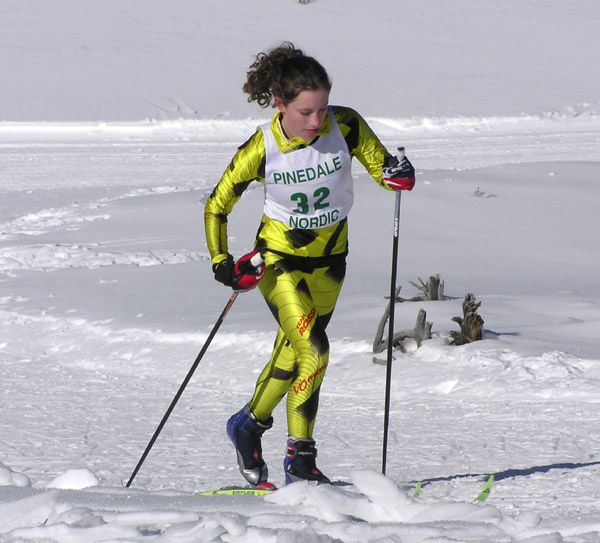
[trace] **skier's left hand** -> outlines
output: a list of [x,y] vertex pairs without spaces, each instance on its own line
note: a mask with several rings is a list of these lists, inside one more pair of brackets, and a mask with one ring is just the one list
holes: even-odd
[[415,184],[415,172],[414,168],[406,156],[401,155],[400,157],[395,156],[391,156],[386,159],[384,166],[382,170],[384,184],[390,189],[395,191],[412,190]]

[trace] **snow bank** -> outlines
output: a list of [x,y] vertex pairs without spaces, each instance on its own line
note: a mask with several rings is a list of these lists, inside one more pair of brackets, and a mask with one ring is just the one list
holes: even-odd
[[[166,143],[227,143],[238,144],[248,138],[258,126],[270,119],[270,112],[261,118],[236,120],[218,119],[197,119],[151,120],[125,123],[115,122],[0,122],[0,144],[9,144],[13,147],[22,144],[50,143],[54,145],[70,143],[128,143],[143,142]],[[484,134],[489,133],[522,135],[532,133],[545,133],[560,132],[567,129],[576,133],[597,130],[600,125],[600,113],[584,109],[559,112],[555,111],[537,115],[525,114],[514,116],[456,116],[391,118],[366,116],[367,120],[382,140],[396,140],[400,137],[412,139],[427,136],[436,137],[444,134],[463,136],[470,133]]]
[[[377,473],[365,470],[352,473],[353,486],[317,486],[307,483],[297,483],[283,488],[264,498],[244,497],[196,497],[173,492],[170,497],[155,493],[106,488],[74,492],[70,490],[96,486],[97,478],[89,470],[70,470],[54,480],[48,487],[60,489],[51,491],[32,491],[19,497],[15,490],[0,491],[0,534],[4,534],[8,541],[25,541],[41,539],[48,541],[82,541],[91,542],[113,540],[143,541],[150,536],[166,541],[334,541],[374,541],[433,542],[443,535],[457,540],[482,541],[505,541],[509,533],[529,528],[527,524],[507,517],[494,507],[463,503],[429,504],[409,496],[410,487],[400,488],[391,480]],[[10,506],[5,502],[13,493]]]
[[24,487],[31,486],[30,480],[24,475],[15,472],[0,462],[0,486],[9,486]]
[[96,476],[87,469],[72,469],[60,475],[47,484],[47,488],[52,489],[71,489],[78,490],[89,487],[98,486],[99,482]]

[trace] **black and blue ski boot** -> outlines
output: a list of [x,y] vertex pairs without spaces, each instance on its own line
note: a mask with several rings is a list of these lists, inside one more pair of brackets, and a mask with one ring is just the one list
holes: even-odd
[[319,470],[316,465],[317,450],[315,446],[315,441],[311,439],[302,439],[290,437],[287,443],[287,448],[286,455],[284,459],[285,485],[289,484],[293,482],[302,480],[315,481],[320,484],[330,484],[331,480]]
[[226,428],[228,435],[236,450],[238,464],[241,475],[252,485],[257,485],[262,482],[267,481],[268,477],[268,468],[262,457],[261,437],[264,432],[272,427],[273,422],[273,418],[269,417],[268,421],[262,422],[258,421],[254,416],[247,405],[236,413],[228,420]]

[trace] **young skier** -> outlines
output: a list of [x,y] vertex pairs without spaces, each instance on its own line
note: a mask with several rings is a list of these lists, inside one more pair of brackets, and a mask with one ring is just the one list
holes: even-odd
[[[379,185],[392,190],[412,190],[415,180],[414,170],[407,158],[391,156],[359,114],[349,108],[329,105],[331,83],[326,71],[318,61],[286,42],[267,53],[260,52],[249,69],[243,91],[263,108],[272,105],[278,109],[271,121],[261,126],[238,150],[205,204],[205,232],[216,280],[237,290],[257,285],[279,327],[270,359],[260,375],[249,403],[227,421],[227,433],[235,447],[240,472],[250,484],[257,485],[268,480],[267,466],[262,456],[261,437],[273,424],[272,411],[286,395],[288,438],[284,466],[286,484],[297,480],[330,481],[316,466],[317,452],[313,438],[320,389],[328,363],[329,345],[326,333],[344,278],[348,248],[347,217],[353,202],[351,159],[355,156]],[[264,211],[256,237],[255,250],[236,262],[228,251],[227,216],[252,181],[264,183]],[[259,252],[265,264],[255,265],[249,260]]]

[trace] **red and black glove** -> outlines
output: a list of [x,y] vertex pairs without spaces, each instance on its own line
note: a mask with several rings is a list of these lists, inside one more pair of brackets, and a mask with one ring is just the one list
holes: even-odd
[[382,171],[383,177],[383,181],[387,187],[395,191],[412,190],[415,184],[415,172],[414,168],[406,156],[404,156],[404,148],[398,148],[399,156],[390,156],[386,158]]
[[265,265],[258,251],[254,250],[249,253],[244,255],[234,262],[232,255],[228,255],[226,259],[212,267],[216,280],[237,291],[242,291],[249,290],[255,287],[263,276],[265,272]]
[[234,268],[234,282],[233,289],[239,291],[249,290],[255,287],[264,275],[266,267],[262,258],[258,251],[254,250],[239,258],[235,263]]

